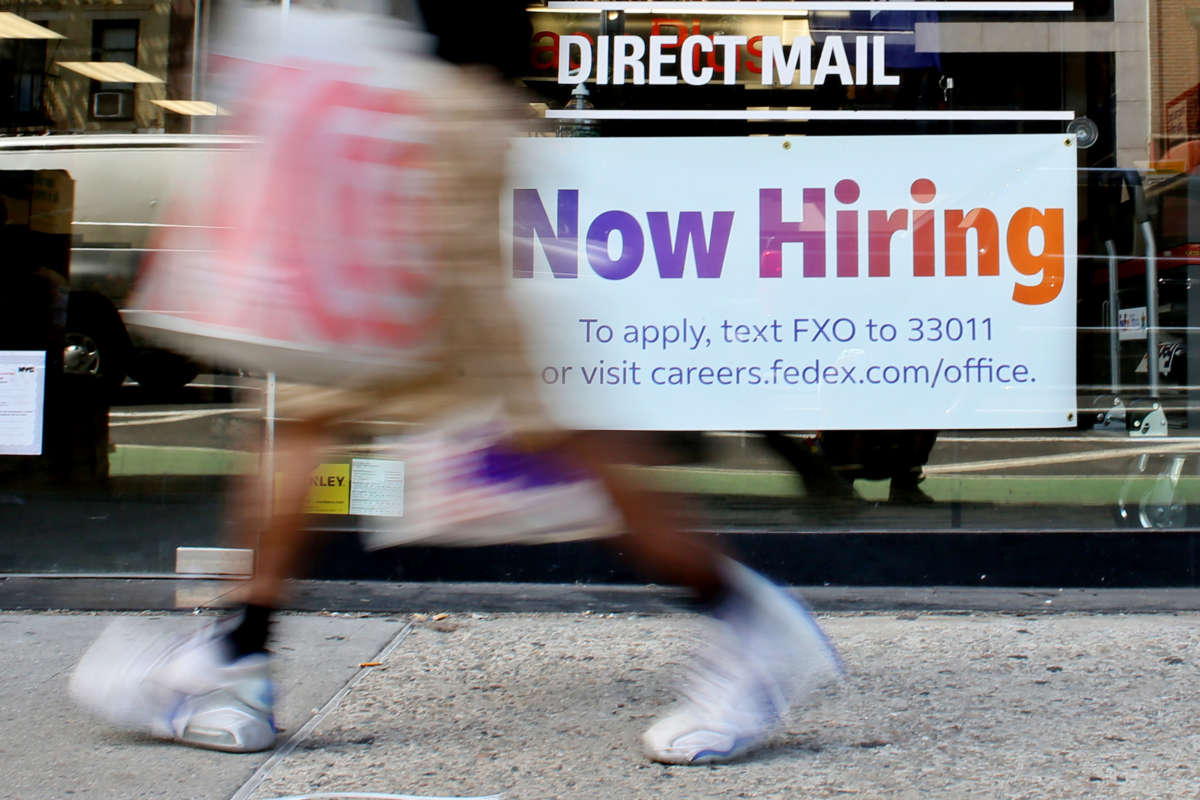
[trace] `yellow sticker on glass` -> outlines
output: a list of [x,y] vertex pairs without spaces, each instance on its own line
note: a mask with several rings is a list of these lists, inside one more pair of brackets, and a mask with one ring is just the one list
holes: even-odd
[[345,515],[349,513],[350,497],[350,464],[322,464],[310,474],[310,484],[304,510],[305,514]]

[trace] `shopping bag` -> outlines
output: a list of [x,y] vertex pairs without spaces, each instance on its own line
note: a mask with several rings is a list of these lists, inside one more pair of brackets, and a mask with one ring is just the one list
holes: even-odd
[[297,382],[334,385],[426,371],[437,344],[433,337],[436,303],[426,215],[431,180],[425,96],[437,90],[440,72],[430,59],[391,40],[383,41],[380,29],[391,30],[379,16],[296,8],[285,19],[268,9],[240,10],[235,28],[241,38],[213,56],[242,147],[215,157],[210,170],[175,202],[144,266],[125,321],[160,343],[207,363],[278,375]]
[[518,446],[502,414],[493,406],[446,416],[419,433],[380,441],[384,455],[404,461],[403,515],[367,533],[367,547],[374,549],[417,543],[444,546],[476,546],[511,543],[534,544],[604,537],[618,533],[622,520],[598,480],[551,450],[531,450]]

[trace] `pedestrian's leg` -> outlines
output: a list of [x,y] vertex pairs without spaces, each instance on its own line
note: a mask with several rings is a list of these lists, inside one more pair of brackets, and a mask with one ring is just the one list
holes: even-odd
[[633,434],[610,432],[575,433],[567,442],[566,449],[570,455],[599,477],[626,524],[626,532],[607,541],[610,546],[632,562],[642,573],[656,581],[690,589],[696,601],[709,607],[718,604],[726,592],[726,581],[720,569],[724,556],[714,538],[690,531],[691,526],[681,505],[662,495],[651,495],[634,479],[620,470],[620,465],[635,463],[662,463],[663,457],[647,438]]
[[303,530],[303,510],[311,473],[329,439],[329,428],[322,419],[282,425],[277,432],[273,475],[262,473],[242,483],[231,510],[237,544],[256,551],[256,569],[242,596],[245,604],[220,620],[186,636],[138,644],[123,653],[101,640],[76,671],[73,686],[77,699],[114,722],[199,747],[248,753],[272,747],[276,736],[273,717],[274,696],[270,656],[266,648],[272,616],[284,597],[285,581],[304,565],[314,542]]
[[274,475],[260,474],[247,480],[235,499],[233,511],[234,534],[237,545],[255,551],[253,576],[241,593],[243,606],[234,617],[237,621],[226,633],[234,657],[265,651],[272,614],[284,598],[286,581],[304,571],[314,550],[315,538],[304,531],[304,507],[310,483],[309,475],[320,463],[321,453],[333,440],[326,420],[314,419],[282,424],[277,429],[273,459]]
[[256,570],[244,593],[245,605],[235,613],[186,635],[132,641],[120,631],[107,631],[87,652],[71,677],[70,690],[77,701],[98,715],[118,725],[203,748],[240,752],[260,751],[274,746],[276,735],[273,715],[274,693],[269,654],[265,651],[271,616],[284,594],[284,583],[304,561],[312,542],[303,532],[303,509],[309,474],[328,438],[328,427],[316,420],[280,428],[274,462],[282,467],[272,507],[268,509],[265,490],[275,479],[271,474],[246,482],[232,510],[239,543],[257,550]]
[[[243,546],[255,549],[255,572],[244,593],[246,602],[263,605],[277,605],[285,595],[284,582],[297,574],[307,563],[313,548],[313,537],[303,534],[305,504],[310,486],[310,472],[320,464],[321,452],[334,441],[327,425],[317,420],[284,424],[277,431],[274,459],[276,475],[265,478],[275,480],[270,509],[266,509],[266,496],[262,494],[251,500],[262,513],[255,514],[255,507],[242,509],[238,520],[243,523],[235,534]],[[265,523],[255,526],[252,520],[264,518]]]
[[625,518],[628,533],[610,541],[651,578],[690,587],[696,600],[708,609],[713,628],[707,647],[694,668],[692,681],[684,690],[685,701],[646,731],[642,740],[647,753],[654,760],[671,763],[694,764],[731,759],[764,742],[781,721],[789,706],[841,672],[838,656],[805,607],[767,579],[724,555],[712,539],[690,531],[682,512],[662,494],[650,495],[615,465],[657,462],[647,442],[617,435],[579,434],[571,439],[566,449],[601,477],[615,505]]

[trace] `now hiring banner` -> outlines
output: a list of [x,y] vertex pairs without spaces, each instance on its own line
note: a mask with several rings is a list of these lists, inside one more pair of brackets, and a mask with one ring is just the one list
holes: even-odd
[[1043,428],[1072,426],[1075,412],[1076,150],[1073,136],[1040,135],[696,138],[534,138],[514,141],[510,180],[501,198],[503,248],[515,300],[524,311],[538,383],[558,423],[579,428],[690,430],[751,429]]

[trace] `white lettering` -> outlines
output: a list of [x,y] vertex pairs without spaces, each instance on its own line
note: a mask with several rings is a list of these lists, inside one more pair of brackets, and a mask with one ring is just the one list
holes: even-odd
[[674,75],[663,75],[662,70],[665,65],[675,64],[675,56],[662,53],[663,45],[671,45],[677,42],[677,36],[650,36],[649,61],[649,85],[670,85],[677,84],[678,80]]
[[[670,52],[679,40],[678,36],[656,35],[645,38],[635,35],[597,36],[595,50],[586,35],[564,34],[559,39],[557,75],[559,84],[574,85],[586,82],[594,74],[596,84],[675,85],[681,76],[685,84],[699,86],[710,83],[718,70],[722,71],[724,85],[736,85],[739,63],[739,48],[748,46],[747,36],[694,34],[684,38],[677,53]],[[761,37],[761,85],[814,86],[835,78],[844,86],[857,85],[895,86],[900,84],[900,75],[887,73],[885,35],[854,36],[854,62],[850,61],[843,35],[827,35],[821,42],[820,54],[814,71],[813,60],[815,41],[808,35],[793,37],[789,46],[779,36],[765,35]],[[710,54],[705,60],[701,54],[718,53],[721,64],[716,67]]]
[[694,64],[698,59],[697,48],[706,52],[713,52],[713,43],[708,37],[701,35],[692,35],[685,39],[681,48],[681,70],[685,83],[695,86],[707,84],[711,80],[714,70],[708,66],[702,67],[698,76],[694,71]]
[[855,63],[855,85],[867,85],[869,81],[868,56],[868,38],[864,36],[855,36],[855,43],[856,56]]
[[724,74],[724,85],[736,85],[737,61],[737,47],[747,45],[748,37],[743,36],[717,35],[713,39],[715,45],[724,49],[722,59]]
[[778,83],[785,86],[793,84],[798,61],[800,72],[800,84],[807,85],[812,83],[811,59],[812,39],[806,36],[798,36],[793,38],[788,56],[784,57],[781,36],[764,36],[762,40],[762,83],[767,86],[776,82],[774,77],[777,69],[779,74]]
[[[570,85],[583,83],[591,72],[592,62],[591,44],[586,37],[578,35],[564,35],[560,37],[558,65],[558,83]],[[578,48],[580,66],[578,70],[572,72],[570,67],[572,51],[572,47]]]
[[632,84],[637,85],[645,85],[645,66],[640,61],[644,57],[646,48],[644,40],[640,36],[626,35],[614,36],[614,50],[612,59],[613,73],[612,84],[617,85],[624,84],[626,68],[632,70]]
[[606,35],[599,35],[597,41],[597,60],[596,81],[597,85],[607,85],[609,81],[609,58],[610,36]]
[[872,37],[874,47],[873,60],[873,66],[874,70],[873,79],[874,84],[878,86],[891,85],[898,85],[900,81],[899,75],[889,75],[885,74],[886,65],[885,62],[885,36],[879,35]]
[[814,78],[814,85],[821,85],[831,74],[837,76],[843,85],[850,85],[854,82],[844,45],[841,36],[831,35],[825,38]]

